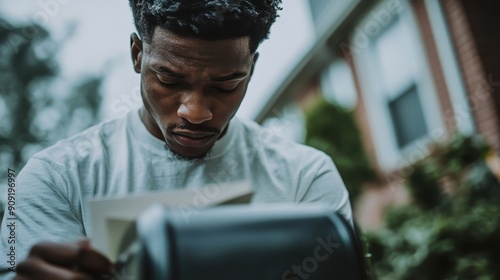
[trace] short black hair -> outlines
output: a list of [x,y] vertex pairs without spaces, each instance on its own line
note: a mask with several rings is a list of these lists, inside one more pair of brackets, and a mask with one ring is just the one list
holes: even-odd
[[158,26],[178,35],[210,40],[226,39],[250,36],[250,52],[254,53],[261,42],[268,38],[271,26],[275,21],[281,8],[281,0],[129,0],[133,14],[135,25],[140,36],[146,43],[150,43],[154,30]]

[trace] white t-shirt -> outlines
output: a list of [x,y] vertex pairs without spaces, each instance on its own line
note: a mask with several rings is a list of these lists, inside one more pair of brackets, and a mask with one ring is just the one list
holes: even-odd
[[[179,161],[165,147],[165,143],[150,134],[140,119],[138,111],[132,111],[122,118],[102,123],[68,139],[63,140],[33,156],[17,177],[16,192],[16,262],[24,260],[31,246],[41,241],[65,242],[74,240],[90,235],[90,223],[87,203],[90,198],[177,188],[201,187],[207,184],[249,180],[254,190],[253,203],[289,202],[320,202],[327,203],[347,219],[352,220],[351,209],[346,189],[332,160],[320,151],[282,138],[252,122],[233,118],[225,135],[216,142],[208,158],[198,162]],[[10,246],[7,242],[9,233],[6,229],[6,218],[1,227],[2,261],[0,267],[5,267],[5,253]]]

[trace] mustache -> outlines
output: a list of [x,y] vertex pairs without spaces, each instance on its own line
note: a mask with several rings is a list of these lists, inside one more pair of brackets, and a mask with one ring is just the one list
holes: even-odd
[[195,131],[205,132],[212,133],[220,134],[221,131],[220,130],[216,128],[203,125],[183,124],[172,124],[167,126],[167,130],[172,131],[176,129],[188,130]]

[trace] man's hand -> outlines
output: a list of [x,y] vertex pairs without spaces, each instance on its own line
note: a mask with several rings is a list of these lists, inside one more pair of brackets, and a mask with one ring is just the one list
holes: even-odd
[[33,246],[27,259],[18,265],[16,269],[17,275],[15,279],[19,280],[32,279],[36,279],[43,280],[48,279],[52,280],[73,279],[108,279],[112,269],[112,264],[105,256],[92,249],[88,240],[83,240],[78,242],[69,244],[41,243]]

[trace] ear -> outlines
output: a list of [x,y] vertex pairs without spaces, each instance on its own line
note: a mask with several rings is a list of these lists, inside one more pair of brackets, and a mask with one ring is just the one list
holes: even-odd
[[254,56],[251,69],[250,74],[250,78],[252,77],[256,63],[259,57],[259,53],[257,51],[254,55]]
[[141,66],[143,50],[143,46],[142,42],[136,33],[132,33],[131,36],[130,42],[131,50],[131,55],[134,69],[136,73],[140,73],[141,71]]

